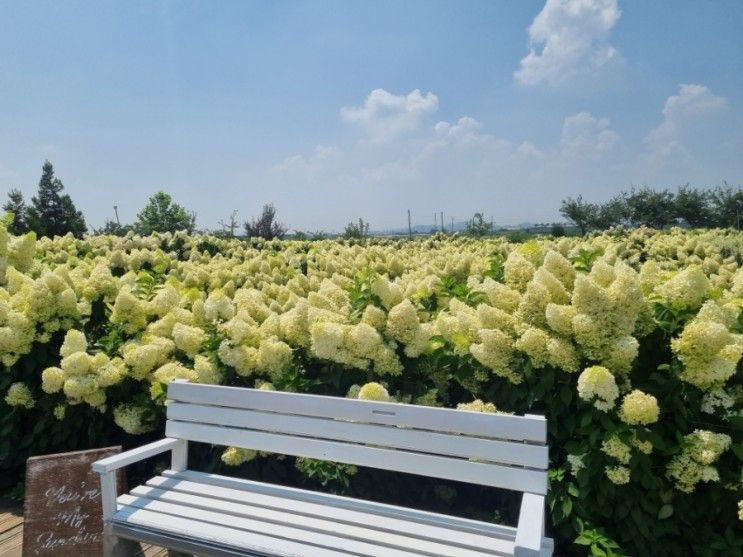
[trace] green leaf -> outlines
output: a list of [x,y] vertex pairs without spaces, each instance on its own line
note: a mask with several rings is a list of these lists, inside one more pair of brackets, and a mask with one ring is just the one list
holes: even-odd
[[729,418],[728,419],[728,420],[734,428],[741,430],[743,430],[743,416],[733,416]]
[[743,460],[743,444],[732,444],[731,448],[734,454],[741,460]]
[[566,517],[570,516],[570,514],[572,510],[572,505],[573,507],[572,501],[570,498],[566,498],[563,500],[562,507],[563,515]]
[[674,507],[669,504],[667,504],[662,506],[658,514],[658,519],[660,520],[664,520],[672,516],[674,511]]
[[561,390],[560,395],[561,401],[566,405],[570,404],[572,397],[572,393],[571,389],[567,386],[564,386]]

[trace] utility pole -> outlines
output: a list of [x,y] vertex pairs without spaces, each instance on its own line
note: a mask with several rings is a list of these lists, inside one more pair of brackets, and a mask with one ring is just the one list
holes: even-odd
[[454,217],[452,217],[451,220],[451,232],[453,235],[454,231]]
[[120,228],[120,222],[119,218],[117,205],[114,205],[113,208],[114,208],[117,224]]
[[440,214],[441,220],[441,231],[444,232],[445,232],[444,219],[444,215],[442,210]]
[[412,239],[412,235],[411,218],[411,213],[409,208],[407,211],[408,221],[409,235],[409,239]]

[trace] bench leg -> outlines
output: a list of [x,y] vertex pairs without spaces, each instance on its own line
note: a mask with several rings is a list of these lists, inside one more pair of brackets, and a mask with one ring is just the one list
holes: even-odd
[[142,551],[139,543],[137,542],[116,536],[111,532],[109,526],[104,526],[103,541],[103,557],[130,557],[140,555]]

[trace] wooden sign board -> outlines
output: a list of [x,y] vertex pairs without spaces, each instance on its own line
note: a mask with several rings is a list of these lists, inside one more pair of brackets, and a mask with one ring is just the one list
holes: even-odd
[[[99,476],[91,471],[91,464],[98,460],[121,452],[121,446],[33,457],[27,459],[26,472],[26,488],[24,508],[23,557],[50,556],[99,557],[102,553],[103,544],[102,535],[103,526]],[[125,489],[123,471],[119,471],[118,484],[120,492]]]

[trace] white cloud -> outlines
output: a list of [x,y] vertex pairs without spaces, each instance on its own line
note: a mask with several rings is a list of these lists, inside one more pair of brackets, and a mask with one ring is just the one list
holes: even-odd
[[273,172],[284,173],[290,173],[310,175],[316,175],[329,165],[342,158],[343,152],[337,147],[318,144],[310,155],[307,156],[299,154],[293,155],[286,158],[278,164],[273,167]]
[[619,135],[611,129],[609,120],[605,118],[597,118],[587,112],[581,112],[574,115],[566,117],[563,124],[560,146],[560,151],[563,156],[572,158],[579,157],[586,157],[596,159],[608,155],[618,147],[620,140]]
[[459,119],[456,124],[452,124],[442,121],[436,124],[434,128],[436,134],[441,137],[473,137],[477,135],[478,130],[482,128],[483,124],[472,117],[464,116]]
[[513,155],[515,159],[528,160],[534,160],[541,159],[546,155],[539,148],[530,141],[527,140],[518,145]]
[[662,111],[663,117],[661,124],[650,132],[646,138],[646,142],[654,149],[666,149],[669,143],[679,142],[681,132],[687,125],[707,116],[716,113],[727,107],[727,100],[723,97],[714,95],[707,86],[696,84],[680,84],[678,95],[673,95],[668,98]]
[[[662,111],[662,120],[659,125],[650,131],[644,141],[647,149],[642,158],[650,170],[667,172],[671,170],[683,180],[684,175],[698,171],[700,157],[704,158],[710,155],[710,149],[714,152],[723,153],[721,146],[730,133],[730,123],[723,120],[729,102],[724,97],[716,95],[706,86],[698,84],[680,84],[678,94],[668,97]],[[709,142],[709,137],[716,137],[717,144]]]
[[358,125],[364,129],[372,141],[379,142],[384,142],[410,131],[417,129],[425,115],[434,112],[438,107],[438,97],[430,92],[423,96],[420,90],[416,89],[405,95],[396,95],[383,89],[375,89],[370,93],[361,107],[345,107],[341,109],[341,115],[344,121]]
[[535,85],[545,82],[551,85],[559,85],[574,79],[580,75],[593,74],[613,62],[620,61],[621,57],[618,52],[609,42],[610,32],[619,19],[621,14],[616,0],[547,0],[543,9],[536,17],[529,28],[530,53],[521,60],[521,67],[514,74],[516,81],[524,85]]

